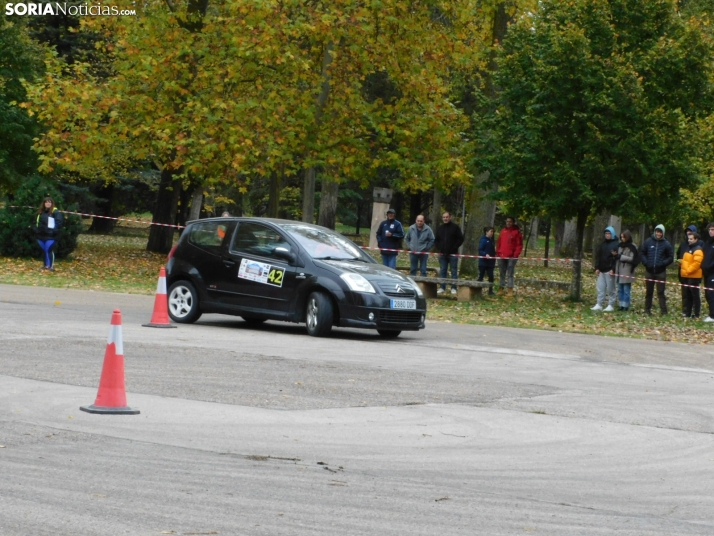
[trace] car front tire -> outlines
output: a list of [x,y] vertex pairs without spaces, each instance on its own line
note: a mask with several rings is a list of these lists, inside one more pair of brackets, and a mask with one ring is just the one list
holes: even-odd
[[333,306],[330,298],[321,292],[312,292],[308,298],[306,308],[306,322],[307,332],[310,336],[319,337],[323,337],[328,336],[332,328],[333,312]]
[[387,330],[379,329],[381,330],[377,330],[380,336],[385,339],[393,339],[398,337],[401,333],[401,331],[397,330]]
[[178,281],[171,285],[168,295],[168,305],[169,315],[174,322],[181,323],[192,323],[198,320],[202,313],[199,308],[199,299],[195,288],[189,281]]

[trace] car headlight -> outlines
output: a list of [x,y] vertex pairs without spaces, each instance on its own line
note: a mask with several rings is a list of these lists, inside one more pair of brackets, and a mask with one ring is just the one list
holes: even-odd
[[340,275],[341,279],[345,282],[352,291],[370,293],[374,293],[376,292],[374,288],[366,278],[361,275],[352,273],[345,273]]
[[424,298],[424,294],[419,286],[412,278],[408,277],[407,279],[411,282],[417,294],[420,298]]

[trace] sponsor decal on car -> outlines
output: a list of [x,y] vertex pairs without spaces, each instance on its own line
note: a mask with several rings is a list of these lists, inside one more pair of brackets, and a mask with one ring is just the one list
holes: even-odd
[[238,272],[238,278],[244,279],[260,283],[278,287],[282,287],[285,273],[285,269],[280,267],[276,267],[269,264],[246,259],[242,259]]

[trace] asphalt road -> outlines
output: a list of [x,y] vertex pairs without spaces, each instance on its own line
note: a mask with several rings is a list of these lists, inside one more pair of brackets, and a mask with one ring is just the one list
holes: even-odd
[[[308,338],[302,326],[273,323],[254,328],[235,318],[207,314],[197,324],[173,329],[147,329],[154,297],[0,285],[0,536],[159,534],[291,535],[656,534],[714,534],[714,352],[706,346],[429,322],[426,330],[386,342],[370,332],[336,329],[330,339]],[[112,309],[121,308],[128,403],[142,412],[135,416],[91,415],[77,409],[95,401]]]

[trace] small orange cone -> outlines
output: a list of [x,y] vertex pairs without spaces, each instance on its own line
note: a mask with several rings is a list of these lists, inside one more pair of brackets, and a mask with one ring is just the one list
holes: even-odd
[[114,309],[111,324],[97,397],[94,404],[89,406],[81,406],[80,410],[90,413],[103,414],[118,414],[131,415],[140,413],[138,409],[133,409],[127,406],[125,387],[124,362],[122,336],[121,313],[119,309]]
[[169,328],[176,328],[177,326],[170,323],[168,312],[168,304],[165,267],[161,267],[156,291],[154,307],[150,323],[141,325],[144,327]]

